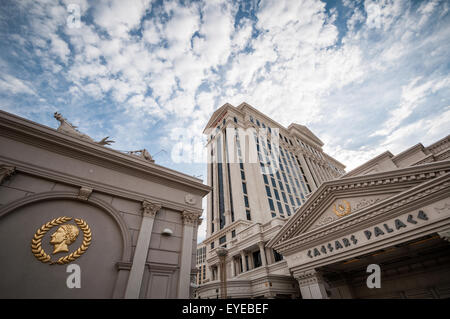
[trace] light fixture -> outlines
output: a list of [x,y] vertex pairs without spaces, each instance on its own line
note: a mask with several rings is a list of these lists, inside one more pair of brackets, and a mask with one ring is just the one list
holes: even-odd
[[166,228],[162,231],[162,235],[169,236],[173,235],[173,231],[171,229],[167,228]]

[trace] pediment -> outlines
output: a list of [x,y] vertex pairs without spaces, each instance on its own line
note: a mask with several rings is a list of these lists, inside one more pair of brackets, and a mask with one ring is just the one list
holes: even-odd
[[389,193],[373,195],[369,195],[350,197],[345,197],[337,199],[332,200],[331,202],[315,219],[311,220],[310,225],[303,232],[307,232],[311,230],[325,225],[345,217],[349,215],[356,214],[363,209],[367,208],[392,196],[399,193],[394,191],[393,193]]
[[326,182],[321,185],[296,212],[273,238],[266,245],[270,247],[278,246],[285,242],[295,241],[298,236],[335,222],[360,213],[364,213],[373,208],[387,204],[391,197],[396,197],[421,184],[429,182],[447,170],[449,161],[443,161],[417,166],[413,166],[401,169],[360,176],[354,176]]

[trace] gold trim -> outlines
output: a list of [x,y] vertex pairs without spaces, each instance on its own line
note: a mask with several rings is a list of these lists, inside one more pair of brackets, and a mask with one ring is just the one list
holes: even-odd
[[66,256],[60,258],[56,261],[51,261],[51,257],[42,249],[42,245],[41,243],[42,239],[49,230],[55,226],[61,225],[73,219],[70,217],[59,217],[41,226],[36,232],[31,242],[31,248],[32,252],[36,258],[40,261],[44,263],[50,262],[50,265],[56,264],[60,264],[60,265],[69,263],[81,256],[87,250],[90,245],[92,238],[91,230],[85,221],[81,219],[74,219],[79,228],[83,231],[83,241],[81,246],[74,252]]

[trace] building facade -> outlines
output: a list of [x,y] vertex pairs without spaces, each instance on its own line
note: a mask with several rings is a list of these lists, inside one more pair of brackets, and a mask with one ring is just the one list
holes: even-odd
[[[305,204],[308,198],[323,182],[337,178],[343,174],[345,166],[321,151],[323,144],[307,127],[297,124],[291,124],[287,129],[246,103],[242,103],[238,108],[226,103],[213,114],[204,131],[208,138],[207,151],[208,157],[208,183],[212,188],[207,204],[207,235],[202,245],[206,246],[206,278],[197,290],[196,297],[201,298],[221,298],[225,289],[227,297],[236,298],[295,298],[299,296],[298,283],[292,277],[283,256],[265,245],[294,214],[297,209]],[[225,283],[219,279],[221,275],[226,278]]]
[[[289,270],[297,281],[303,298],[450,298],[450,135],[426,147],[420,143],[395,156],[387,151],[344,175],[341,179],[324,182],[297,212],[270,241],[267,246],[276,249],[284,256]],[[370,273],[379,275],[379,288],[368,284]]]
[[[0,110],[0,270],[0,298],[189,298],[193,291],[191,281],[196,275],[196,253],[197,229],[202,211],[202,198],[211,190],[198,179],[155,164],[147,150],[123,153],[104,146],[112,142],[106,138],[98,142],[79,132],[59,114],[55,112],[55,118],[62,123],[57,130],[38,124]],[[79,278],[73,277],[80,287],[69,287],[69,278],[71,274]]]

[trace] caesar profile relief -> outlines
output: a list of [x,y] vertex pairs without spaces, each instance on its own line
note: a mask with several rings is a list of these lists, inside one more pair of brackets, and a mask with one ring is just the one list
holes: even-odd
[[[91,244],[92,234],[89,226],[83,219],[74,218],[76,225],[66,223],[73,219],[65,216],[56,218],[42,225],[35,233],[31,242],[31,250],[34,256],[40,261],[51,265],[56,264],[66,264],[71,262],[83,255]],[[83,233],[83,240],[80,247],[68,255],[60,257],[56,260],[51,261],[51,256],[45,252],[42,246],[42,241],[47,232],[58,225],[58,228],[51,234],[49,243],[53,245],[53,255],[62,252],[69,252],[69,246],[75,242],[80,233],[80,228]]]
[[53,254],[61,252],[69,252],[68,246],[74,242],[78,236],[80,230],[74,225],[70,224],[66,224],[60,226],[51,236],[50,244],[54,246]]

